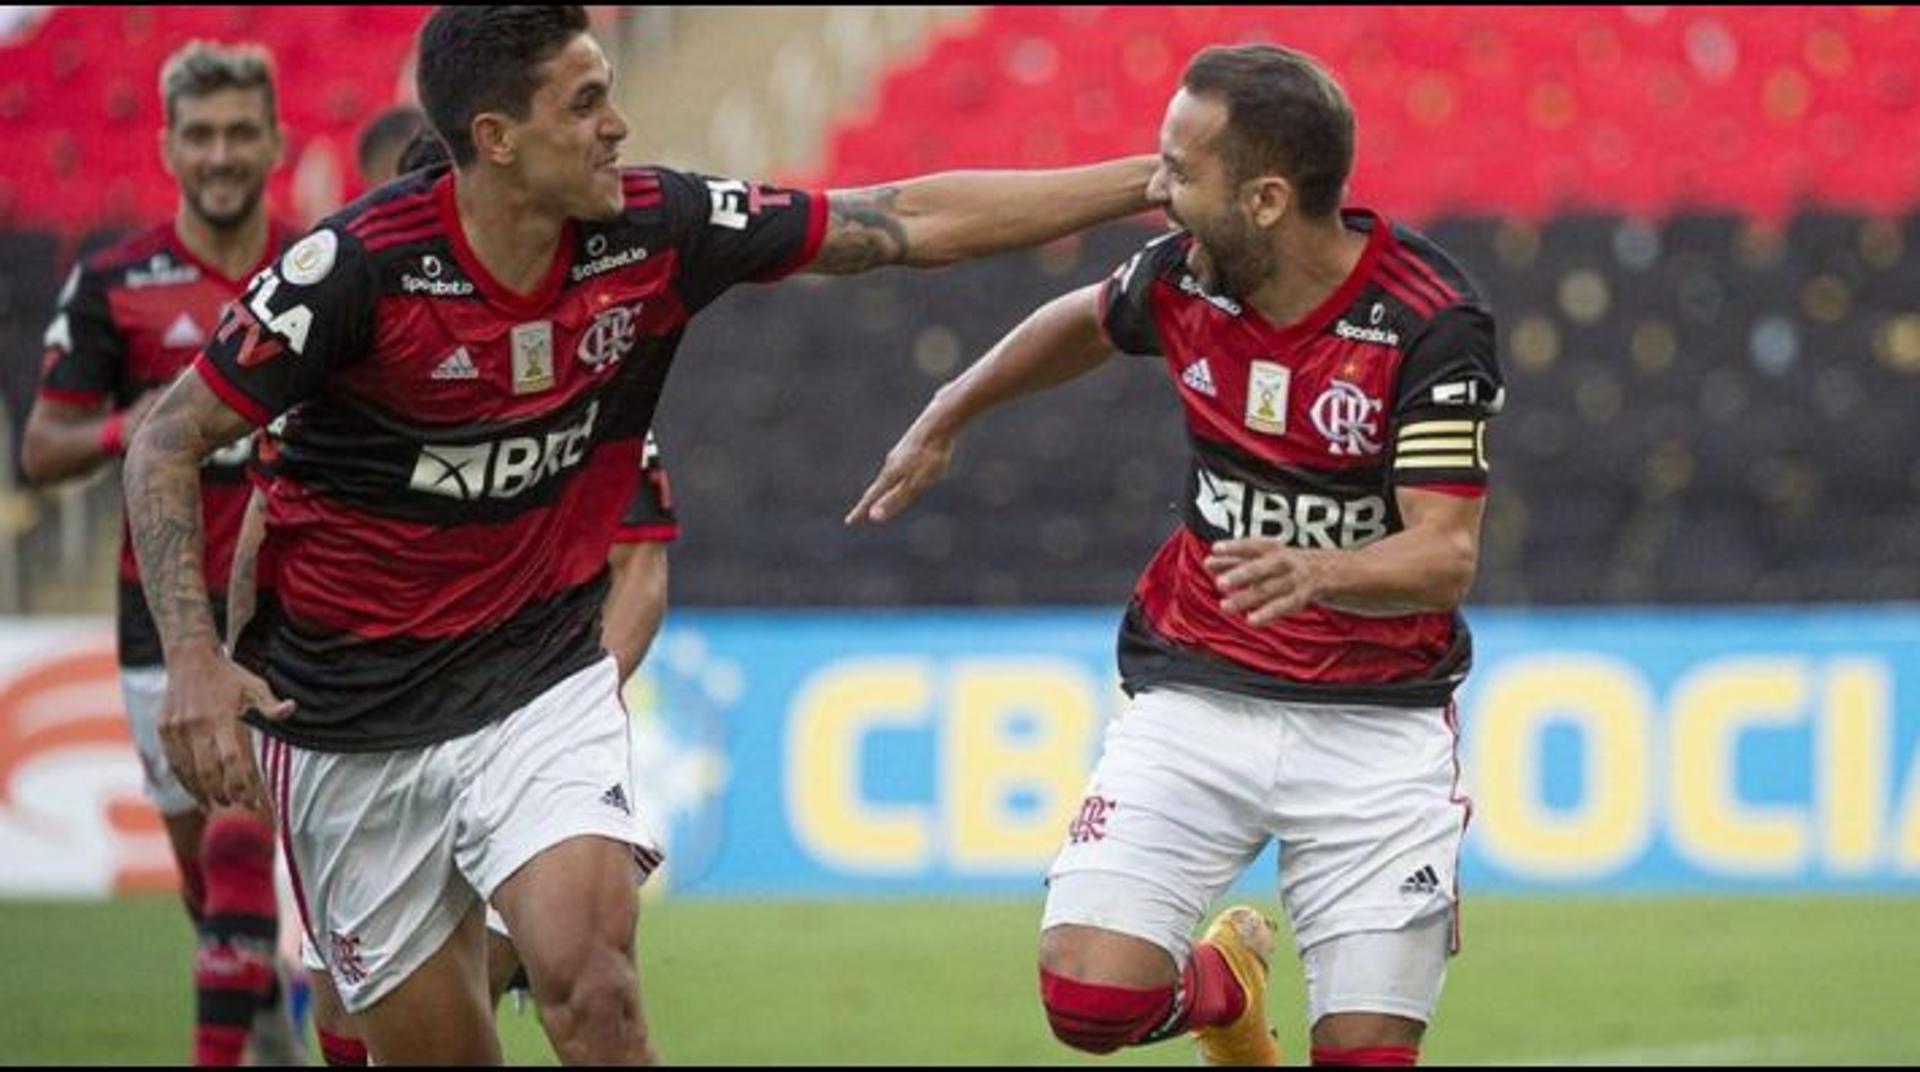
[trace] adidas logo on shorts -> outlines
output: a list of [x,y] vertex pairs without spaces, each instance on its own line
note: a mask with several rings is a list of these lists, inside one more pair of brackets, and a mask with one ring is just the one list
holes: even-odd
[[1428,896],[1435,892],[1439,884],[1437,873],[1429,866],[1423,866],[1400,885],[1400,892],[1404,895]]
[[632,812],[622,786],[616,782],[600,799],[602,803],[619,810],[631,816]]

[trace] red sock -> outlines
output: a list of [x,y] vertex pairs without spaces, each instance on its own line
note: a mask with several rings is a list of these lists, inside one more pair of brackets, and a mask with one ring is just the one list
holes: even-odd
[[276,906],[273,885],[273,837],[270,825],[242,812],[221,812],[210,818],[201,846],[202,871],[205,878],[205,910],[195,962],[196,1015],[195,1064],[202,1066],[233,1066],[239,1064],[255,1011],[279,998],[273,958],[277,932]]
[[1183,991],[1188,1008],[1183,1029],[1194,1029],[1229,1024],[1245,1013],[1247,997],[1244,989],[1234,976],[1223,955],[1214,947],[1204,942],[1194,944],[1193,951],[1183,976]]
[[1317,1066],[1379,1067],[1414,1067],[1418,1062],[1419,1048],[1414,1047],[1377,1046],[1346,1049],[1330,1047],[1314,1047],[1311,1051],[1311,1063]]
[[316,1028],[324,1061],[327,1066],[342,1067],[359,1067],[368,1065],[368,1049],[361,1039],[333,1034]]

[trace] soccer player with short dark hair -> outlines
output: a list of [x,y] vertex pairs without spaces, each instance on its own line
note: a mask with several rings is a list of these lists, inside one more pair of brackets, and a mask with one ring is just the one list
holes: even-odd
[[355,156],[359,176],[370,186],[377,186],[390,180],[401,172],[414,169],[399,166],[403,155],[415,138],[427,130],[427,117],[418,107],[398,103],[385,109],[368,122],[358,136]]
[[[485,989],[482,902],[497,907],[513,934],[549,1037],[563,1061],[652,1061],[632,955],[637,875],[660,861],[628,786],[627,720],[599,631],[608,545],[639,477],[641,448],[678,342],[691,317],[733,285],[806,271],[848,274],[890,264],[933,266],[1034,245],[1147,206],[1148,157],[1047,173],[949,173],[873,189],[817,193],[616,163],[628,126],[611,101],[611,71],[578,6],[440,8],[421,33],[419,98],[455,164],[407,174],[325,221],[258,277],[187,376],[161,400],[135,440],[126,477],[135,540],[171,671],[162,732],[186,786],[214,802],[274,800],[307,926],[377,1063],[499,1060]],[[199,461],[214,445],[285,414],[261,560],[263,599],[232,662],[221,649],[205,597],[196,495]]]
[[1117,351],[1162,357],[1184,411],[1193,456],[1181,524],[1141,576],[1120,632],[1120,671],[1131,702],[1111,726],[1081,810],[1051,870],[1039,954],[1041,999],[1058,1038],[1096,1054],[1194,1031],[1208,1063],[1276,1064],[1279,1056],[1263,1007],[1275,927],[1250,907],[1229,908],[1197,943],[1191,929],[1269,841],[1281,842],[1281,893],[1306,970],[1314,1064],[1413,1064],[1457,940],[1457,858],[1470,804],[1459,792],[1453,693],[1469,669],[1470,635],[1457,611],[1474,577],[1487,477],[1485,424],[1503,405],[1492,315],[1477,288],[1431,241],[1368,210],[1341,206],[1353,154],[1353,120],[1344,92],[1313,59],[1286,48],[1255,45],[1199,52],[1166,111],[1152,193],[1180,229],[1150,242],[1104,281],[1046,304],[933,400],[895,447],[847,521],[891,519],[946,472],[960,430],[987,408],[1092,371]]
[[[272,72],[265,50],[191,42],[166,60],[159,81],[165,112],[161,155],[181,194],[172,220],[140,231],[75,266],[48,334],[41,388],[25,427],[21,466],[30,481],[44,485],[80,477],[119,456],[162,391],[192,361],[224,307],[284,247],[289,235],[268,217],[264,185],[282,155]],[[239,809],[204,810],[175,777],[159,740],[159,718],[166,681],[159,635],[143,596],[131,541],[122,541],[117,622],[121,679],[133,737],[144,768],[147,793],[161,814],[182,877],[184,901],[199,933],[196,967],[196,1064],[238,1064],[250,1034],[262,1058],[284,1062],[300,1055],[272,957],[276,928],[271,825]],[[222,591],[247,492],[243,474],[250,444],[240,436],[206,458],[198,512],[206,535],[205,578],[212,591]]]

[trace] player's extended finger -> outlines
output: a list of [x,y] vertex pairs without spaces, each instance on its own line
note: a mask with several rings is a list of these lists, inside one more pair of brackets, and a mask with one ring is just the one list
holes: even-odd
[[264,681],[256,678],[249,686],[247,693],[247,701],[251,707],[265,718],[274,721],[282,721],[291,716],[297,707],[296,702],[290,698],[282,699],[276,696],[269,685]]
[[1297,590],[1283,597],[1269,601],[1256,609],[1248,616],[1249,624],[1258,627],[1264,627],[1301,611],[1307,603]]
[[255,809],[264,806],[264,795],[259,783],[258,773],[247,745],[246,731],[235,724],[231,732],[219,733],[217,744],[222,775],[224,803]]
[[1269,541],[1255,538],[1238,538],[1215,541],[1209,548],[1211,555],[1234,559],[1245,559],[1257,556],[1269,547]]
[[864,491],[860,498],[844,520],[844,524],[852,525],[864,520],[870,520],[870,509],[894,479],[892,470],[884,468],[881,472]]
[[871,513],[874,521],[884,521],[899,515],[918,498],[924,487],[922,482],[910,479],[902,479],[893,484],[874,505]]
[[227,794],[225,772],[220,761],[217,745],[211,741],[199,740],[193,746],[193,767],[200,790],[199,799],[208,806],[220,806],[232,802]]

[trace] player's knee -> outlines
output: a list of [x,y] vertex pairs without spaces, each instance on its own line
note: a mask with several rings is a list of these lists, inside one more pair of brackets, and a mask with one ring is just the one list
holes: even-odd
[[637,982],[632,964],[615,950],[606,950],[591,958],[590,962],[579,970],[565,975],[549,988],[553,992],[542,1004],[547,1019],[565,1034],[580,1039],[619,1037],[644,1041],[645,1029],[638,1012]]
[[1091,1054],[1107,1054],[1137,1041],[1161,1026],[1173,1012],[1174,988],[1138,989],[1086,982],[1049,971],[1043,966],[1040,972],[1041,1000],[1053,1033],[1062,1043]]

